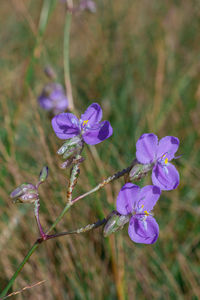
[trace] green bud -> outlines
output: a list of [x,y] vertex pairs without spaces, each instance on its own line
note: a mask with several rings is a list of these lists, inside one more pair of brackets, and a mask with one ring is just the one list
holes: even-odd
[[151,164],[144,164],[136,163],[133,167],[129,173],[129,176],[130,180],[139,180],[141,179],[152,169],[153,165]]
[[76,136],[66,141],[57,152],[58,155],[62,155],[64,154],[66,150],[70,149],[71,147],[75,147],[76,145],[81,143],[82,146],[82,142],[80,137],[78,136]]
[[130,217],[129,215],[127,216],[119,214],[117,211],[113,211],[109,216],[107,221],[104,227],[103,231],[104,237],[106,237],[115,232],[122,229],[124,225],[128,222],[129,222]]
[[46,166],[44,166],[41,171],[39,177],[39,182],[42,183],[47,179],[48,175],[48,167]]

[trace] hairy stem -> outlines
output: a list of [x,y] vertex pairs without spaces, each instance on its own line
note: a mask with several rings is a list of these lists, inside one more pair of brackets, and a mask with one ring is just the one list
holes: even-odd
[[134,160],[132,164],[130,166],[123,170],[118,172],[104,180],[96,186],[96,187],[89,191],[79,196],[72,200],[72,204],[73,204],[81,199],[82,199],[91,194],[99,190],[109,183],[123,176],[128,173],[129,173],[133,166],[136,162],[136,160]]
[[75,158],[76,161],[77,159],[77,163],[72,167],[70,177],[69,184],[67,190],[67,202],[70,203],[72,202],[72,193],[77,182],[78,178],[78,177],[80,173],[81,156],[79,155],[78,154]]
[[85,226],[78,229],[66,232],[62,232],[54,235],[48,235],[46,240],[59,237],[72,234],[78,234],[83,233],[89,231],[93,229],[95,229],[105,224],[107,220],[105,217],[103,220],[100,220],[92,224],[89,224]]

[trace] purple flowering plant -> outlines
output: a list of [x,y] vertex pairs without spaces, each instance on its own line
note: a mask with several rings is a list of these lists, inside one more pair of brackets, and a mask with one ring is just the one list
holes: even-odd
[[55,115],[59,113],[64,112],[68,107],[68,100],[63,88],[61,84],[52,82],[47,84],[46,84],[42,91],[42,92],[38,98],[38,101],[42,109],[52,112]]
[[90,145],[94,145],[99,143],[110,137],[112,135],[113,131],[109,121],[101,121],[102,117],[102,109],[98,103],[92,103],[81,116],[79,120],[73,113],[62,113],[56,116],[52,120],[52,127],[58,138],[66,140],[73,138],[77,136],[81,137],[84,142]]
[[[170,161],[174,158],[179,146],[179,142],[178,138],[171,136],[166,136],[159,141],[156,135],[152,133],[145,133],[138,140],[136,144],[136,159],[133,160],[128,167],[104,179],[92,189],[84,193],[73,198],[72,196],[80,174],[81,165],[85,159],[81,156],[84,144],[92,145],[96,145],[109,138],[113,133],[113,129],[109,121],[102,121],[102,109],[98,103],[92,103],[81,116],[79,120],[72,112],[62,112],[68,108],[68,101],[70,104],[70,110],[74,108],[69,70],[69,37],[71,17],[70,7],[68,7],[65,28],[64,47],[65,57],[64,62],[65,82],[68,98],[61,85],[57,83],[51,83],[47,84],[38,99],[41,107],[56,114],[52,120],[52,124],[53,130],[58,138],[65,141],[57,153],[67,160],[62,164],[63,168],[70,167],[70,171],[66,193],[66,203],[63,209],[49,229],[45,230],[40,222],[40,198],[39,187],[47,180],[48,174],[48,167],[44,167],[40,173],[37,184],[27,183],[22,184],[13,191],[10,196],[14,203],[29,203],[34,205],[34,213],[39,232],[39,236],[5,288],[0,294],[2,300],[13,284],[16,278],[34,251],[44,242],[59,237],[74,234],[78,234],[104,226],[103,235],[107,236],[123,228],[128,222],[128,233],[132,241],[136,243],[147,244],[152,244],[157,241],[159,234],[159,227],[153,215],[152,211],[160,196],[162,190],[166,191],[176,189],[179,183],[179,174],[175,167]],[[125,183],[119,192],[116,202],[116,207],[117,211],[112,211],[104,219],[77,229],[58,233],[51,233],[64,216],[75,203],[105,187],[108,184],[124,176]],[[152,179],[153,185],[148,185],[141,188],[131,182],[138,181],[152,170]],[[84,1],[80,2],[85,5],[93,1]],[[69,2],[65,2],[69,6]]]
[[152,180],[153,184],[159,186],[161,190],[171,190],[176,189],[179,183],[179,174],[177,170],[174,165],[169,162],[174,158],[179,146],[179,138],[171,136],[167,136],[163,138],[159,141],[156,135],[152,133],[144,133],[138,140],[136,144],[136,157],[139,163],[146,165],[151,165],[153,169],[152,170]]
[[128,233],[132,241],[137,242],[135,243],[151,244],[155,243],[158,237],[159,233],[159,227],[156,221],[151,212],[154,206],[160,197],[161,191],[159,187],[149,185],[142,188],[134,184],[130,183],[126,183],[121,189],[117,198],[117,204],[116,202],[117,212],[122,215],[129,216],[130,218],[128,230]]

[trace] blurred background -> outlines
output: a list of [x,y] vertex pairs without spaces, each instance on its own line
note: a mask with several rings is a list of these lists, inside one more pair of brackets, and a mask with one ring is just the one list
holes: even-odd
[[[127,226],[121,231],[107,238],[103,238],[101,228],[90,232],[49,241],[41,245],[32,256],[16,280],[10,292],[19,290],[25,286],[46,280],[43,284],[18,295],[15,299],[107,299],[200,299],[200,201],[199,197],[200,181],[200,28],[200,2],[196,0],[187,1],[129,0],[96,0],[96,13],[83,11],[72,16],[70,55],[72,89],[76,111],[83,112],[90,103],[97,102],[103,107],[104,118],[110,121],[114,130],[113,136],[99,145],[84,150],[85,161],[81,166],[81,175],[74,192],[74,196],[84,193],[96,185],[104,178],[128,166],[135,156],[135,144],[140,135],[146,132],[154,132],[160,138],[166,135],[174,135],[180,139],[180,147],[178,153],[184,155],[174,162],[181,176],[180,185],[176,190],[164,193],[153,211],[160,226],[160,235],[157,243],[151,246],[134,244],[130,239],[127,232]],[[63,144],[52,131],[50,114],[39,107],[37,99],[43,87],[48,81],[44,74],[43,70],[46,65],[52,65],[57,75],[57,81],[64,85],[63,54],[63,37],[66,12],[64,1],[46,0],[1,0],[0,7],[1,32],[0,37],[0,66],[1,74],[0,97],[0,254],[0,289],[1,291],[38,236],[32,205],[13,204],[9,197],[10,192],[23,182],[37,183],[38,175],[44,164],[49,166],[49,179],[40,187],[41,203],[41,221],[45,229],[49,227],[65,205],[67,179],[70,172],[59,168],[61,160],[55,152]],[[79,228],[102,218],[115,208],[116,197],[124,181],[120,179],[98,192],[78,202],[57,226],[57,232]],[[148,176],[140,184],[150,184],[152,179]]]

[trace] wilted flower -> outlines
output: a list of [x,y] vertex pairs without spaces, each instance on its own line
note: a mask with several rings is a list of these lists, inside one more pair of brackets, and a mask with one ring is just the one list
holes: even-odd
[[154,185],[159,186],[161,190],[170,190],[174,189],[178,186],[179,182],[179,174],[175,167],[168,161],[170,161],[176,156],[174,156],[179,146],[179,139],[175,137],[171,136],[167,136],[163,138],[158,142],[158,139],[156,135],[152,133],[148,134],[143,134],[138,140],[136,144],[136,157],[139,163],[146,165],[147,164],[152,164],[153,169],[152,172],[152,181]]
[[28,183],[23,183],[25,184],[22,184],[13,191],[10,195],[10,196],[13,200],[13,202],[30,203],[34,203],[37,199],[38,201],[39,194],[38,196],[38,191],[37,187],[32,184]]
[[68,100],[64,91],[63,86],[58,83],[48,83],[44,88],[41,94],[38,99],[40,106],[44,109],[48,111],[52,111],[55,115],[56,114],[63,112],[67,109],[68,105]]
[[128,233],[132,241],[137,242],[135,243],[151,244],[155,243],[158,237],[159,233],[159,227],[151,212],[153,208],[160,196],[161,192],[160,188],[156,186],[146,186],[140,189],[140,187],[131,183],[126,183],[120,191],[118,196],[116,205],[117,211],[121,214],[126,216],[130,216],[130,220],[129,224]]
[[76,136],[82,137],[83,141],[88,144],[93,145],[97,144],[108,138],[112,135],[113,131],[109,121],[104,121],[100,122],[102,118],[102,110],[99,104],[93,102],[81,116],[80,121],[73,113],[62,113],[56,116],[52,120],[52,126],[58,138],[63,139],[70,139]]

